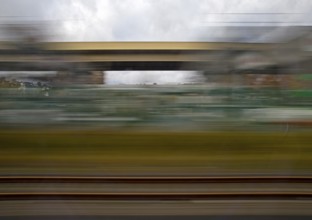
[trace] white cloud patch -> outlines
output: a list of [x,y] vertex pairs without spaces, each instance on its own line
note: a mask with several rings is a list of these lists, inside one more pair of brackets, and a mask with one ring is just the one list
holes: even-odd
[[308,0],[272,0],[268,1],[258,0],[154,0],[68,0],[66,1],[53,1],[47,11],[46,16],[48,20],[56,19],[61,21],[57,27],[59,34],[59,40],[72,41],[181,41],[214,40],[226,33],[220,32],[217,36],[214,31],[214,26],[271,25],[282,25],[286,22],[294,22],[293,24],[311,25],[312,18],[311,14],[312,6],[312,1]]
[[190,83],[194,81],[198,76],[197,72],[193,71],[106,71],[105,74],[105,79],[106,83],[110,85],[123,84],[175,84]]
[[45,21],[53,27],[49,31],[58,33],[53,40],[70,41],[196,41],[201,40],[212,41],[226,36],[225,30],[216,32],[214,26],[224,26],[269,25],[279,26],[286,22],[286,24],[312,25],[312,0],[134,0],[22,0],[1,0],[0,7],[1,21],[16,20]]

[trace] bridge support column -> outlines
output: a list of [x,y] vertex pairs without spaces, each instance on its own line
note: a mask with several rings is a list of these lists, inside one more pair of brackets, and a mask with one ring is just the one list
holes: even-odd
[[105,84],[105,72],[103,71],[92,71],[91,74],[90,83],[93,84]]

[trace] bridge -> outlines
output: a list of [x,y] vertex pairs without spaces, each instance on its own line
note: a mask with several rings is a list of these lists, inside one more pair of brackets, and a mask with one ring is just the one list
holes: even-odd
[[[231,54],[246,51],[265,51],[270,49],[275,45],[265,44],[222,43],[190,42],[49,42],[39,44],[31,48],[21,45],[2,43],[0,46],[0,70],[65,70],[75,68],[85,68],[89,70],[99,70],[103,71],[108,70],[197,70],[206,67],[208,63],[214,63],[231,53]],[[221,61],[226,62],[226,60]]]
[[[77,70],[82,71],[131,70],[204,70],[211,69],[217,72],[226,72],[230,69],[240,68],[239,66],[241,62],[248,62],[253,59],[251,62],[265,63],[264,66],[283,66],[292,62],[298,62],[298,53],[293,51],[297,49],[291,48],[292,54],[291,58],[283,61],[281,53],[282,44],[257,43],[188,42],[39,42],[34,44],[22,42],[18,43],[0,42],[0,71],[49,71],[53,70],[58,71],[73,71]],[[239,58],[251,54],[257,54],[253,58],[249,58],[249,61],[241,61]]]

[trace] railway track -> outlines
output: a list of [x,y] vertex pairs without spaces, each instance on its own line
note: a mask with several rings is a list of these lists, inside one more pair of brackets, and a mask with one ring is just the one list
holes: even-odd
[[30,216],[33,220],[34,216],[94,216],[136,216],[140,215],[155,216],[174,216],[178,215],[185,216],[192,216],[205,215],[209,216],[238,215],[262,216],[271,215],[275,217],[279,215],[301,216],[312,216],[312,177],[308,176],[178,176],[75,176],[25,176],[0,176],[0,216]]
[[[204,176],[198,177],[174,176],[176,177],[162,176],[155,176],[151,177],[143,176],[131,176],[125,177],[111,176],[107,177],[89,176],[0,176],[0,201],[19,200],[108,200],[121,201],[126,200],[177,201],[200,200],[312,200],[312,177],[308,176],[242,176],[210,177]],[[241,184],[244,185],[239,189],[228,191],[235,185],[237,186]],[[287,189],[279,188],[280,184],[286,183]],[[223,185],[223,191],[219,188],[215,189],[216,185]],[[73,189],[74,184],[79,186]],[[126,192],[122,187],[127,187]],[[249,187],[245,189],[246,183]],[[138,187],[145,187],[143,190]],[[266,187],[262,186],[266,183]],[[46,187],[50,187],[47,191]]]

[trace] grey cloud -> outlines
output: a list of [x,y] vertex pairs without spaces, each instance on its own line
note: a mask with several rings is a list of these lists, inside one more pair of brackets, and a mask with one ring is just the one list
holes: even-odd
[[[221,27],[216,33],[214,26],[226,26],[226,23],[222,24],[216,23],[222,21],[226,22],[255,21],[290,22],[294,21],[312,25],[312,17],[310,13],[312,10],[312,1],[308,0],[272,0],[268,1],[258,0],[151,0],[138,0],[134,1],[126,0],[12,0],[2,0],[0,10],[1,18],[9,19],[10,16],[21,16],[25,19],[44,20],[51,21],[51,26],[57,34],[55,40],[64,40],[79,41],[83,40],[92,41],[140,41],[144,40],[151,41],[179,41],[214,40],[224,34]],[[261,13],[274,13],[276,12],[302,13],[300,14],[258,14]],[[244,14],[217,14],[225,12],[227,13],[234,12]],[[251,13],[259,13],[254,15]]]

